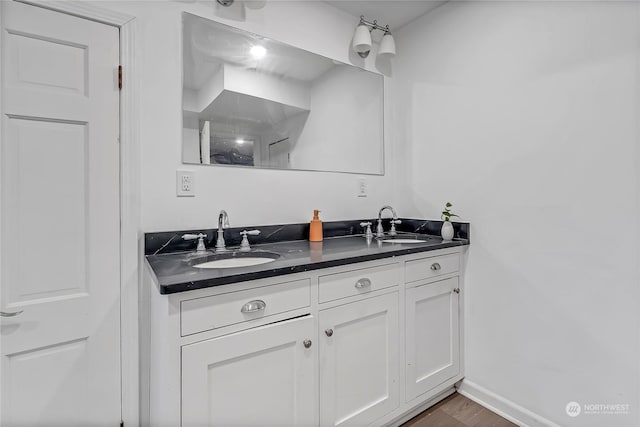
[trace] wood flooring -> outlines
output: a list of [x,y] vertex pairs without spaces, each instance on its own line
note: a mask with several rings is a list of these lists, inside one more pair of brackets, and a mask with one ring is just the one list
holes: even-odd
[[457,393],[455,393],[402,425],[401,427],[518,427],[516,425],[485,408],[471,400]]

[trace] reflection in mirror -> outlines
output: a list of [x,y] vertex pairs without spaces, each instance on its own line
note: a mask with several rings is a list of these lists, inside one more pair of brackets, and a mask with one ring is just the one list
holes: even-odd
[[183,163],[267,168],[347,172],[362,174],[384,174],[383,143],[383,76],[272,40],[203,18],[183,13]]

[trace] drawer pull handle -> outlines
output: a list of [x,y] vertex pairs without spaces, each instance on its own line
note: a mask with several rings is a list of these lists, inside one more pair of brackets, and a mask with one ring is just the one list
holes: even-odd
[[331,337],[332,336],[334,332],[333,329],[327,329],[326,331],[325,329],[325,334],[329,337]]
[[453,291],[454,292],[457,294],[461,293],[460,292],[460,289],[458,288],[454,288]]
[[307,339],[303,341],[303,344],[305,348],[310,348],[312,344],[312,341]]
[[367,278],[361,278],[363,279],[359,279],[355,284],[355,287],[358,289],[371,286],[371,280]]
[[243,313],[251,313],[260,311],[265,309],[266,308],[266,304],[264,301],[260,300],[255,300],[248,302],[242,306],[241,311]]
[[431,268],[432,271],[437,271],[441,270],[441,266],[440,264],[436,262],[437,263],[433,263],[430,268]]

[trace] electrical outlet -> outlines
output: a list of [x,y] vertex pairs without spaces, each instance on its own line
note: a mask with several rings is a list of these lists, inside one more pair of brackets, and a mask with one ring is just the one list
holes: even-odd
[[179,197],[190,197],[195,196],[194,179],[193,171],[179,170],[177,172],[177,182],[176,195]]
[[361,176],[358,180],[358,186],[357,197],[367,197],[368,190],[367,186],[367,182],[365,178]]

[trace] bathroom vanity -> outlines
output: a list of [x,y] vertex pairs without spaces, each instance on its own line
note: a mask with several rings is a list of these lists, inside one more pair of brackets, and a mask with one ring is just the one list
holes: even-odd
[[154,426],[235,425],[396,425],[452,392],[454,383],[462,379],[462,313],[464,260],[469,239],[463,238],[448,242],[432,236],[420,235],[422,243],[383,243],[378,239],[365,239],[361,234],[326,239],[318,245],[302,240],[253,245],[253,252],[267,251],[283,254],[280,260],[251,267],[220,269],[195,269],[198,257],[192,251],[147,256],[143,309],[142,378],[143,424]]

